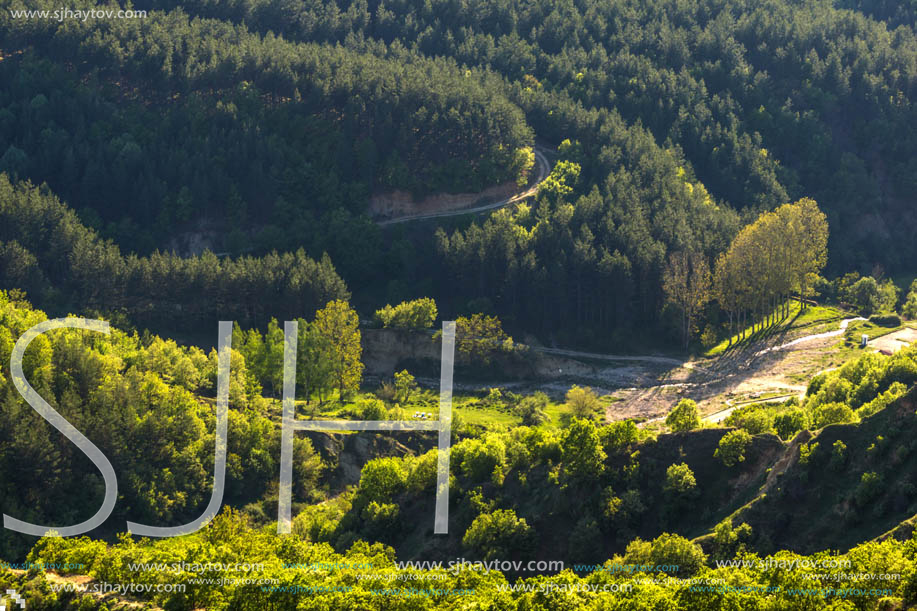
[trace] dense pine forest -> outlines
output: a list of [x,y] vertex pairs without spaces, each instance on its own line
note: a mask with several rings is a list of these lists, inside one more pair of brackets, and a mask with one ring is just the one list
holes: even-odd
[[[203,244],[215,252],[255,256],[303,248],[316,261],[326,252],[363,307],[431,293],[456,314],[487,307],[513,327],[576,337],[624,338],[636,321],[660,332],[663,269],[668,253],[692,249],[711,259],[724,250],[747,217],[804,196],[818,201],[831,225],[829,270],[899,273],[914,255],[911,239],[913,86],[917,44],[911,27],[891,27],[872,18],[899,20],[908,13],[876,5],[872,17],[824,2],[566,3],[381,4],[185,3],[180,7],[155,2],[135,7],[152,11],[143,20],[33,20],[3,17],[1,168],[13,179],[47,184],[85,224],[129,253],[184,250],[178,236],[217,235]],[[366,214],[369,195],[397,188],[414,194],[471,191],[519,176],[534,135],[558,150],[557,181],[530,207],[509,216],[414,229],[380,230]]]
[[[0,528],[0,592],[22,592],[30,610],[413,609],[905,609],[917,607],[917,390],[917,215],[917,3],[855,0],[198,0],[76,1],[67,8],[46,0],[1,0],[0,11],[0,509],[5,517],[42,524],[77,524],[98,508],[106,486],[96,466],[21,395],[25,382],[102,451],[118,476],[117,505],[103,525],[80,537],[37,537]],[[218,446],[217,321],[232,321],[225,488],[219,513],[195,534],[157,540],[132,536],[126,523],[175,526],[197,518],[210,497]],[[363,431],[298,431],[293,440],[292,534],[278,534],[285,400],[301,421],[370,422]],[[35,337],[16,370],[17,342],[37,323],[70,315],[110,321],[111,333],[60,329]],[[454,388],[441,396],[439,387],[445,321],[456,321]],[[438,475],[449,481],[449,533],[433,533]],[[375,432],[373,421],[424,421],[425,431]],[[449,470],[439,474],[443,421],[449,413]],[[294,361],[283,322],[297,320]],[[293,362],[295,391],[286,397],[284,372]],[[90,9],[135,17],[73,16]],[[112,593],[86,589],[104,584],[134,587]]]

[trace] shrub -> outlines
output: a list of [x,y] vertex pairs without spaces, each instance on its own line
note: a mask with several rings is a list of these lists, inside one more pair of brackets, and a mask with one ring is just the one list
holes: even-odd
[[744,429],[752,435],[768,433],[773,431],[773,408],[766,405],[757,404],[757,405],[744,406],[732,412],[724,422],[728,426],[732,426]]
[[880,411],[905,394],[907,390],[906,386],[899,382],[894,382],[885,392],[879,395],[869,402],[863,405],[857,410],[857,414],[860,418],[864,418]]
[[358,490],[360,495],[370,502],[386,503],[405,490],[407,478],[404,462],[400,459],[391,457],[373,459],[366,463],[362,470]]
[[684,463],[670,465],[667,469],[664,489],[667,494],[674,496],[687,496],[696,493],[697,486],[695,477],[693,472],[688,465]]
[[730,467],[745,460],[745,451],[751,440],[751,435],[746,431],[741,429],[728,432],[720,439],[717,449],[714,454],[714,457],[720,459],[725,466]]
[[744,549],[744,541],[748,540],[753,532],[749,525],[744,523],[735,528],[732,525],[731,518],[727,518],[714,527],[714,542],[713,546],[714,554],[717,559],[728,559],[733,557],[740,551]]
[[[889,313],[894,315],[900,293],[900,290],[891,279],[888,279],[878,286],[878,311],[881,313]],[[898,323],[900,325],[900,318]]]
[[857,421],[857,416],[850,407],[842,403],[834,402],[821,405],[815,408],[812,419],[813,421],[813,426],[817,429],[833,424],[849,423]]
[[591,420],[576,419],[567,431],[562,443],[564,473],[568,478],[583,481],[593,479],[603,472],[606,455],[601,445],[596,427]]
[[830,461],[830,466],[833,468],[838,470],[842,468],[846,462],[847,458],[847,446],[841,440],[837,440],[833,445],[833,449]]
[[603,447],[608,455],[614,455],[626,451],[630,445],[640,440],[641,436],[641,432],[632,420],[625,420],[623,421],[616,421],[602,427],[599,432]]
[[437,474],[437,466],[438,460],[437,451],[433,449],[414,459],[411,463],[411,471],[407,478],[406,483],[408,489],[414,492],[421,492],[428,489],[432,489],[435,485]]
[[701,335],[701,342],[702,346],[706,349],[710,349],[717,344],[717,334],[716,330],[712,325],[708,324]]
[[882,484],[881,476],[874,472],[867,472],[862,474],[860,482],[855,492],[855,498],[857,505],[862,506],[874,499],[880,492]]
[[368,527],[371,533],[378,537],[386,534],[390,535],[392,531],[397,529],[400,509],[398,505],[394,503],[379,503],[373,500],[363,509],[362,516],[364,520],[368,523]]
[[917,292],[909,292],[902,310],[902,312],[906,318],[912,320],[917,318]]
[[798,432],[805,429],[809,426],[809,421],[808,414],[803,410],[799,408],[794,408],[778,414],[774,417],[774,427],[781,438],[785,440],[789,440]]
[[672,572],[677,572],[679,577],[686,577],[694,574],[706,564],[706,557],[700,546],[683,537],[675,534],[664,533],[651,542],[644,541],[639,538],[633,540],[626,548],[623,560],[627,564],[652,565],[666,565],[674,567]]
[[418,386],[413,375],[411,375],[407,370],[403,370],[394,374],[394,386],[396,391],[395,395],[395,399],[402,403],[408,403],[417,390]]
[[600,409],[601,405],[597,396],[590,387],[586,387],[582,388],[574,384],[566,394],[566,404],[571,410],[574,416],[578,418],[591,418]]
[[376,319],[386,328],[413,329],[426,329],[431,328],[437,317],[437,307],[435,301],[429,298],[421,298],[411,301],[403,302],[395,306],[387,305],[375,313]]
[[674,432],[680,432],[692,430],[700,427],[701,422],[696,403],[690,399],[682,399],[668,415],[666,418],[666,425]]
[[844,296],[852,305],[856,306],[861,314],[868,315],[879,309],[881,301],[880,300],[879,287],[875,279],[867,276],[859,279],[849,287]]
[[378,399],[371,399],[367,398],[360,401],[357,406],[360,416],[363,420],[387,420],[387,410],[384,403]]
[[377,398],[390,403],[396,401],[397,392],[393,383],[388,381],[383,381],[378,389],[374,393]]
[[496,483],[501,483],[506,459],[506,446],[498,434],[487,434],[483,438],[467,440],[454,447],[453,455],[459,463],[465,476],[476,483],[492,478]]
[[540,391],[528,396],[524,397],[519,403],[516,408],[516,413],[521,417],[523,426],[535,426],[549,420],[545,410],[549,402],[547,395]]
[[486,560],[497,558],[505,559],[529,552],[534,546],[534,531],[523,518],[518,518],[513,510],[497,510],[491,513],[483,513],[476,517],[463,536],[462,542],[465,547],[479,554]]
[[800,447],[799,463],[803,465],[807,465],[811,462],[814,455],[818,448],[819,444],[818,442],[813,443],[802,444]]
[[889,313],[885,314],[875,314],[869,317],[869,322],[884,327],[897,327],[901,325],[901,320],[900,316],[894,313]]

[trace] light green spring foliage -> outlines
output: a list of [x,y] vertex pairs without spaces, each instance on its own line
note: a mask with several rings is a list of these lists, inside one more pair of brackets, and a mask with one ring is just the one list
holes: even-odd
[[421,330],[431,328],[436,319],[438,313],[435,301],[430,298],[421,298],[415,300],[402,302],[395,306],[387,305],[375,313],[376,319],[381,322],[384,328],[409,329]]
[[566,404],[570,409],[573,415],[578,418],[590,418],[594,417],[600,408],[601,404],[596,394],[591,387],[581,387],[577,385],[573,385],[567,392],[565,396]]
[[462,543],[470,551],[487,560],[492,559],[504,559],[533,553],[535,540],[535,533],[524,519],[519,518],[513,510],[497,510],[491,513],[481,513],[471,524],[462,539]]
[[816,428],[839,422],[855,422],[882,409],[899,397],[917,380],[917,347],[907,347],[890,356],[874,353],[867,353],[845,364],[836,370],[821,374],[812,379],[807,390],[804,406]]
[[[741,568],[711,568],[712,562],[696,543],[668,532],[651,541],[633,540],[622,555],[608,559],[606,569],[577,575],[569,569],[557,575],[529,577],[519,583],[536,585],[535,592],[506,592],[507,577],[497,571],[397,570],[392,548],[357,540],[341,554],[325,543],[312,543],[295,535],[279,537],[270,529],[252,529],[238,513],[227,511],[193,536],[159,540],[137,540],[123,535],[114,546],[84,538],[43,538],[28,556],[31,562],[85,564],[85,571],[101,582],[149,584],[188,583],[187,592],[141,594],[141,600],[152,601],[167,609],[205,608],[214,611],[375,609],[383,608],[396,610],[473,608],[524,611],[631,609],[701,610],[726,609],[801,610],[878,609],[880,596],[857,594],[804,595],[793,590],[856,587],[841,576],[847,572],[901,573],[901,580],[883,582],[882,587],[892,590],[887,602],[907,605],[917,602],[917,567],[914,541],[864,542],[839,558],[824,552],[807,557],[784,551],[766,557],[743,552],[739,545],[749,534],[743,525],[717,528],[717,549],[743,563]],[[510,511],[498,510],[481,515],[465,537],[468,545],[501,559],[532,548],[527,523]],[[250,572],[228,572],[217,577],[278,581],[275,588],[237,583],[219,587],[191,584],[190,579],[215,577],[214,573],[190,567],[181,571],[130,571],[127,564],[144,563],[242,562],[261,566]],[[0,586],[21,585],[34,608],[56,608],[72,594],[54,594],[39,580],[26,584],[27,579],[0,572]],[[398,577],[409,579],[414,587],[474,590],[464,595],[416,597],[375,594],[383,589],[399,587]],[[656,572],[611,570],[614,565],[665,565],[667,570]],[[592,587],[595,591],[537,592],[540,585]],[[850,565],[837,568],[804,568],[799,565],[840,560]],[[696,588],[707,585],[731,585],[727,588]],[[317,590],[283,591],[295,586]],[[88,603],[80,609],[100,609]]]
[[728,432],[719,441],[718,446],[714,453],[714,457],[718,458],[726,467],[731,467],[745,460],[745,451],[751,442],[751,435],[746,431],[741,429]]
[[682,432],[691,430],[701,427],[701,422],[698,410],[695,402],[690,399],[682,399],[668,415],[666,418],[666,424],[672,432]]
[[[788,441],[798,432],[805,429],[817,430],[832,424],[855,423],[884,409],[905,394],[910,386],[917,382],[917,347],[907,347],[890,356],[868,352],[834,370],[816,375],[810,382],[801,404],[794,398],[782,403],[761,403],[742,406],[736,409],[723,421],[726,425],[740,428],[752,435],[773,433]],[[673,410],[669,417],[673,417],[677,410]]]
[[693,472],[688,465],[684,463],[670,465],[667,469],[664,490],[674,496],[679,496],[688,495],[695,492],[697,487],[696,480]]
[[583,481],[594,479],[604,471],[604,461],[607,455],[602,446],[598,430],[591,420],[575,419],[564,435],[562,443],[563,455],[563,466],[565,475],[575,481]]
[[[29,383],[60,413],[97,444],[118,471],[120,497],[111,520],[122,523],[128,518],[147,524],[183,523],[195,517],[211,495],[215,419],[213,406],[217,374],[217,354],[148,335],[127,334],[113,327],[109,335],[72,329],[55,330],[36,338],[25,353],[23,368]],[[0,489],[6,513],[41,524],[72,524],[74,515],[87,516],[96,510],[102,483],[96,471],[70,458],[72,450],[17,393],[9,379],[9,361],[13,340],[46,317],[16,295],[0,291],[0,460]],[[234,349],[231,354],[225,503],[241,506],[262,500],[279,473],[280,429],[269,417],[267,402],[260,397],[261,388],[242,353]],[[294,500],[308,501],[322,468],[309,440],[300,436],[294,440]],[[0,557],[15,557],[33,543],[6,531],[0,538]]]

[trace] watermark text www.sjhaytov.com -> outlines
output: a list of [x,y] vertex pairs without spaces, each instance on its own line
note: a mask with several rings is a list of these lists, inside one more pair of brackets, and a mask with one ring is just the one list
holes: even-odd
[[59,22],[66,20],[77,20],[85,22],[90,19],[142,19],[147,17],[147,10],[115,9],[73,9],[62,7],[60,9],[50,10],[8,9],[12,19],[34,19],[51,20]]

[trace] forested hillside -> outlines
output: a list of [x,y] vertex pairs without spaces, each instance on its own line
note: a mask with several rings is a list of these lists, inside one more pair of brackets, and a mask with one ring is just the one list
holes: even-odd
[[308,258],[301,249],[295,253],[272,254],[259,258],[219,259],[211,253],[188,258],[158,252],[148,257],[122,254],[116,245],[102,240],[92,231],[81,224],[75,214],[45,190],[21,184],[14,187],[4,175],[0,175],[0,269],[5,285],[27,291],[32,298],[59,312],[103,310],[114,315],[127,316],[141,328],[164,327],[186,332],[219,319],[234,320],[248,326],[274,315],[291,318],[316,309],[330,300],[349,297],[348,290],[326,256],[319,262]]
[[[0,12],[0,514],[58,528],[86,519],[111,485],[68,434],[21,394],[25,382],[106,456],[119,484],[115,507],[86,537],[40,537],[0,528],[0,593],[22,592],[31,610],[442,609],[902,610],[917,607],[917,345],[917,199],[917,28],[915,2],[851,0],[164,0],[78,0],[68,8],[46,0],[5,0]],[[218,321],[232,321],[225,482],[219,510],[194,534],[150,540],[126,533],[128,521],[169,528],[200,517],[221,466],[218,384],[226,352],[214,351]],[[71,315],[111,322],[109,335],[67,327],[33,337],[18,371],[16,345],[38,323]],[[57,16],[89,9],[141,11],[130,18]],[[134,587],[130,596],[88,590],[104,584]],[[292,490],[283,464],[292,455]]]
[[[378,49],[371,41],[398,42],[423,54],[452,56],[459,63],[489,67],[521,87],[560,94],[565,104],[580,103],[586,108],[613,108],[629,122],[642,122],[660,144],[679,146],[713,196],[739,208],[758,205],[770,206],[807,195],[826,205],[835,237],[837,265],[860,265],[864,259],[891,267],[903,264],[914,251],[891,253],[881,247],[877,238],[906,236],[898,222],[912,200],[915,63],[917,45],[909,3],[836,3],[906,27],[892,31],[859,13],[835,8],[829,1],[808,2],[721,0],[681,3],[666,0],[615,2],[446,2],[433,7],[413,2],[315,4],[290,10],[285,4],[253,0],[246,2],[197,2],[181,4],[190,12],[241,21],[260,31],[272,31],[294,39],[340,41],[359,48]],[[154,1],[143,6],[169,8],[174,3]],[[868,226],[853,220],[859,213],[871,217]],[[540,135],[544,130],[542,121],[530,120]],[[907,231],[913,231],[913,219],[907,219]]]
[[[893,31],[858,12],[822,2],[744,1],[577,3],[327,3],[293,5],[255,0],[243,2],[140,2],[151,13],[146,20],[82,21],[2,19],[0,142],[0,172],[48,184],[88,224],[130,251],[208,246],[217,251],[263,253],[303,248],[315,260],[327,252],[348,284],[364,287],[354,298],[367,307],[432,291],[450,312],[489,307],[516,329],[552,330],[565,336],[623,338],[639,322],[658,332],[663,265],[671,251],[701,251],[712,261],[738,230],[742,210],[750,215],[805,196],[819,201],[831,228],[829,271],[903,270],[915,253],[909,237],[917,225],[911,215],[916,41],[906,6],[851,6],[901,26]],[[559,148],[559,173],[533,206],[431,236],[432,231],[383,233],[365,216],[371,192],[399,187],[416,193],[471,191],[521,175],[533,134]],[[459,271],[460,283],[440,281],[444,270]]]
[[46,182],[90,223],[128,249],[145,255],[185,232],[216,230],[221,237],[210,248],[232,252],[290,250],[305,246],[318,258],[324,250],[345,262],[349,274],[359,280],[369,276],[375,255],[372,226],[361,219],[372,190],[398,187],[420,194],[436,191],[472,191],[523,175],[532,134],[518,107],[508,101],[488,74],[466,72],[446,62],[412,55],[387,59],[339,47],[298,44],[248,33],[244,27],[213,20],[199,21],[176,12],[136,23],[125,21],[107,24],[71,22],[63,26],[3,21],[4,54],[13,54],[0,65],[2,169],[15,178]]

